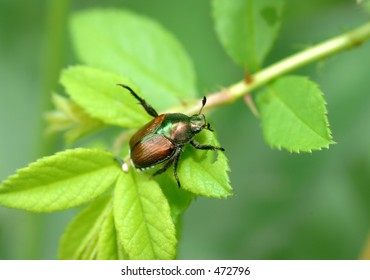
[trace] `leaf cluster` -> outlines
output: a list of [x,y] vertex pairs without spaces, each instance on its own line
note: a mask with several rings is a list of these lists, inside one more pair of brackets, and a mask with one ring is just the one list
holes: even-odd
[[[3,182],[0,188],[0,205],[36,212],[53,212],[89,203],[68,226],[61,240],[59,255],[60,259],[174,259],[176,255],[179,229],[182,215],[193,199],[199,195],[221,198],[231,195],[231,188],[229,184],[227,159],[224,154],[211,151],[193,151],[189,148],[183,153],[178,172],[183,182],[183,189],[178,189],[172,175],[166,173],[152,180],[147,174],[137,172],[132,168],[125,174],[112,152],[88,148],[74,148],[41,159],[20,170]],[[128,85],[157,109],[162,110],[179,103],[194,99],[196,92],[194,69],[188,55],[174,37],[154,21],[127,11],[112,9],[99,10],[95,9],[75,14],[71,19],[71,31],[74,47],[81,64],[69,67],[62,71],[60,81],[68,95],[52,94],[56,110],[47,113],[46,117],[49,123],[49,132],[64,131],[66,143],[71,143],[106,126],[116,126],[124,128],[139,128],[151,119],[127,90],[117,86],[118,83]],[[206,131],[198,136],[198,141],[218,145],[213,133]]]
[[[317,85],[305,77],[297,76],[284,76],[277,79],[256,94],[256,99],[265,140],[271,146],[279,149],[283,148],[291,152],[309,152],[327,147],[333,143],[327,118],[326,104],[322,93]],[[216,30],[225,49],[234,61],[246,70],[246,83],[253,79],[253,73],[261,69],[268,53],[271,49],[278,34],[282,20],[284,0],[264,0],[260,1],[254,0],[240,1],[214,0],[213,6]]]
[[[0,205],[38,212],[49,212],[62,210],[89,203],[68,226],[61,240],[59,258],[67,259],[175,259],[182,215],[194,198],[198,196],[225,198],[232,194],[228,174],[229,169],[227,159],[223,153],[195,150],[188,146],[181,157],[178,173],[184,187],[178,190],[172,176],[164,174],[152,179],[146,174],[137,172],[131,168],[125,174],[114,159],[115,155],[111,152],[96,149],[84,148],[69,149],[41,159],[20,170],[0,185]],[[151,119],[127,90],[117,87],[118,83],[128,85],[157,110],[165,110],[173,106],[193,101],[197,95],[195,73],[191,60],[179,42],[167,31],[155,21],[129,11],[113,9],[94,9],[73,14],[70,21],[72,40],[80,64],[66,68],[61,74],[60,81],[69,97],[54,93],[53,98],[56,110],[47,114],[50,132],[64,132],[66,142],[71,143],[106,126],[116,126],[128,129],[141,127]],[[333,142],[330,134],[324,97],[318,86],[307,78],[299,76],[285,76],[277,79],[255,95],[266,141],[273,147],[280,148],[295,152],[316,150],[326,147]],[[246,71],[249,76],[261,68],[278,35],[282,19],[284,0],[213,0],[212,6],[216,32],[222,45],[231,58]],[[213,133],[204,130],[196,141],[213,145],[219,145]]]

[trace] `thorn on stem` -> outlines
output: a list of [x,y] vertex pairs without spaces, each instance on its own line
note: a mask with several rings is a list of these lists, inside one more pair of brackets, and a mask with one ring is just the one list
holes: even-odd
[[259,118],[259,113],[257,108],[250,94],[246,94],[248,95],[244,95],[243,98],[245,102],[253,114],[256,118]]

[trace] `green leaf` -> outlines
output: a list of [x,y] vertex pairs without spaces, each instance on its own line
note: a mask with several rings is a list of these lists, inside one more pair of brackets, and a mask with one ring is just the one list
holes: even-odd
[[170,207],[171,215],[173,221],[176,229],[176,234],[177,240],[181,240],[181,236],[183,231],[182,228],[183,215],[187,209],[190,205],[193,199],[197,197],[195,194],[182,188],[178,188],[177,182],[175,181],[173,176],[173,172],[167,171],[161,175],[154,177],[159,184],[162,190],[168,201]]
[[191,202],[196,196],[195,194],[186,190],[182,188],[178,188],[176,181],[174,179],[173,172],[167,171],[162,175],[154,177],[161,187],[162,190],[168,201],[170,207],[171,213],[172,218],[175,224],[175,225],[180,221],[181,217],[184,212],[189,206]]
[[317,150],[328,146],[333,143],[328,123],[326,106],[323,94],[315,83],[304,77],[294,76],[287,76],[277,80],[272,84],[263,92],[258,95],[257,102],[260,112],[264,135],[268,144],[279,149],[283,148],[293,152]]
[[277,36],[281,24],[281,20],[284,0],[213,0],[213,15],[215,23],[215,28],[222,44],[227,52],[232,58],[237,63],[251,71],[258,71],[271,48]]
[[[196,149],[189,145],[187,145],[185,150],[180,158],[178,169],[179,176],[183,188],[196,194],[211,197],[224,198],[232,194],[232,189],[229,183],[228,171],[230,171],[225,153],[220,151],[202,150]],[[213,134],[213,133],[207,130],[203,130],[197,137],[196,139],[199,143],[212,145],[216,146],[220,146]]]
[[99,129],[104,126],[102,122],[89,116],[83,109],[71,100],[60,95],[54,93],[52,96],[52,100],[54,105],[56,109],[52,111],[47,112],[45,115],[48,125],[46,132],[50,134],[58,132],[65,132],[65,140],[67,144],[71,144],[82,137]]
[[119,176],[115,190],[114,211],[115,221],[119,239],[130,259],[173,259],[176,254],[176,246],[177,242],[175,228],[172,220],[169,206],[167,200],[158,184],[153,180],[149,180],[148,177],[131,169],[130,173],[123,173]]
[[95,201],[81,211],[67,227],[61,239],[59,251],[59,259],[83,259],[87,260],[96,259],[118,259],[121,254],[117,242],[112,209],[112,196],[105,196]]
[[133,89],[137,90],[135,86],[129,81],[119,75],[107,72],[93,68],[84,66],[75,66],[62,71],[61,82],[72,99],[75,102],[85,110],[89,115],[98,119],[108,124],[116,125],[126,127],[137,127],[149,121],[150,117],[138,103],[136,99],[124,88],[117,86],[117,83],[121,82],[132,87]]
[[117,232],[115,226],[115,222],[113,212],[113,207],[112,207],[104,220],[101,226],[101,230],[99,234],[98,242],[97,243],[98,247],[96,259],[103,260],[108,260],[125,259],[124,254],[123,248],[119,243]]
[[31,164],[28,167],[18,170],[16,174],[9,177],[0,187],[0,205],[32,211],[39,212],[49,212],[67,209],[73,207],[86,203],[93,200],[107,190],[113,183],[121,171],[118,165],[114,160],[112,154],[104,151],[91,149],[78,148],[61,152],[54,155],[42,158]]
[[71,28],[74,45],[78,56],[82,62],[88,65],[115,72],[133,79],[137,85],[141,88],[143,95],[154,108],[162,110],[179,103],[179,99],[195,97],[196,91],[195,76],[193,66],[189,57],[183,48],[173,36],[155,21],[128,11],[112,9],[95,9],[77,13],[71,18]]

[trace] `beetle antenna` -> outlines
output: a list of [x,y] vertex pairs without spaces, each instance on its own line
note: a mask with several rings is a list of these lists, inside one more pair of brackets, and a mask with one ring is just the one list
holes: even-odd
[[200,115],[201,113],[201,112],[205,105],[207,101],[206,97],[204,96],[202,100],[202,104],[201,108],[199,112]]

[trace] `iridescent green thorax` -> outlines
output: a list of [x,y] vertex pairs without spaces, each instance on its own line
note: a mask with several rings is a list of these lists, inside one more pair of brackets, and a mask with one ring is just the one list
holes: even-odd
[[174,113],[170,114],[167,114],[160,127],[156,131],[155,133],[164,135],[167,138],[172,140],[176,143],[181,144],[188,142],[193,138],[195,134],[199,132],[204,128],[205,124],[205,119],[204,115],[196,115],[189,117],[183,114],[179,113]]

